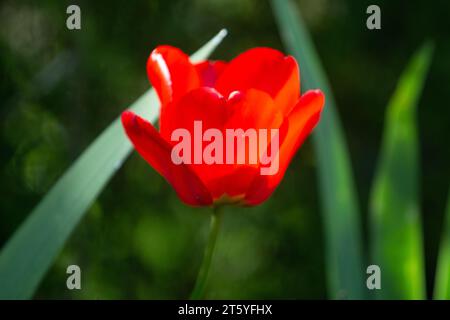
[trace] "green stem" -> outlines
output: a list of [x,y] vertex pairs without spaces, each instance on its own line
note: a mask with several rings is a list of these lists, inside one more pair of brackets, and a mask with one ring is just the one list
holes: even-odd
[[191,294],[190,299],[196,300],[204,298],[207,280],[212,259],[213,258],[216,245],[216,241],[218,236],[222,219],[222,211],[218,207],[214,207],[212,215],[211,214],[210,232],[206,249],[205,250],[203,259],[196,281],[194,288]]

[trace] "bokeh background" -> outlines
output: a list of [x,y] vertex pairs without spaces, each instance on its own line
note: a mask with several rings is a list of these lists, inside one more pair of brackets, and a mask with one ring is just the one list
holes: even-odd
[[[0,244],[0,248],[62,173],[104,128],[149,87],[144,66],[148,55],[157,44],[172,44],[191,54],[224,26],[230,34],[213,54],[212,58],[228,60],[246,49],[257,46],[267,46],[283,49],[270,4],[261,0],[191,0],[103,1],[7,1],[0,1],[0,93],[1,153]],[[296,0],[311,33],[335,94],[350,152],[362,215],[363,235],[367,241],[367,205],[381,140],[385,108],[400,75],[412,53],[427,39],[435,40],[435,54],[419,107],[421,211],[423,219],[428,292],[431,293],[449,179],[450,95],[450,1],[407,1]],[[209,218],[207,209],[192,209],[182,204],[168,184],[134,152],[123,167],[112,179],[80,223],[43,281],[35,297],[40,299],[59,298],[108,299],[112,298],[169,299],[188,297],[196,277],[208,232]],[[270,200],[256,208],[228,208],[210,277],[208,298],[327,298],[326,289],[323,230],[318,201],[315,155],[310,138],[293,161],[282,183]],[[366,27],[366,9],[369,4],[378,4],[382,11],[382,30],[369,32]],[[72,32],[66,28],[66,7],[71,4],[79,4],[82,14],[82,30]],[[66,290],[66,266],[76,264],[82,268],[82,290]]]

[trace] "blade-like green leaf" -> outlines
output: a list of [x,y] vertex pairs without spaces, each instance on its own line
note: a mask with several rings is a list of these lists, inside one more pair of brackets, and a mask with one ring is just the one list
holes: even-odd
[[290,0],[271,0],[277,22],[285,45],[290,52],[298,59],[301,71],[303,89],[310,89],[319,88],[325,93],[326,103],[320,122],[314,133],[314,142],[318,160],[318,172],[320,187],[320,192],[326,240],[328,288],[331,298],[343,298],[356,299],[364,297],[364,284],[360,219],[349,157],[346,144],[332,93],[324,72],[307,30],[301,17],[297,12],[297,9]]
[[382,289],[377,291],[377,297],[388,299],[425,299],[425,287],[422,233],[422,226],[420,221],[418,178],[419,173],[418,162],[418,146],[416,112],[418,102],[427,73],[432,54],[432,46],[428,44],[420,49],[413,58],[402,75],[387,108],[381,151],[370,200],[370,223],[371,233],[372,263],[377,265],[381,268],[382,280]]
[[[0,299],[26,299],[32,296],[42,278],[64,245],[70,234],[84,214],[112,176],[120,167],[132,149],[131,145],[125,135],[119,119],[116,119],[81,155],[56,183],[22,224],[3,248],[0,255]],[[155,90],[149,90],[129,107],[133,111],[153,122],[158,118],[158,103]],[[192,56],[193,61],[206,59],[226,35],[227,31],[223,30]]]
[[447,200],[447,206],[445,216],[445,224],[443,230],[443,234],[440,246],[435,280],[434,299],[446,300],[450,300],[450,191]]

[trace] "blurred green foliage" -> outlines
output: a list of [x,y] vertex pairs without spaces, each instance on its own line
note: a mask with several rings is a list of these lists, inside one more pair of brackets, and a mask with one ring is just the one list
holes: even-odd
[[[282,47],[269,2],[258,0],[200,0],[96,1],[6,1],[0,3],[0,45],[1,153],[0,246],[4,243],[55,181],[92,140],[131,102],[149,88],[144,66],[150,50],[160,44],[169,43],[191,53],[224,26],[231,33],[212,57],[228,60],[245,49],[256,46]],[[448,85],[450,81],[449,3],[444,1],[433,4],[418,0],[408,2],[408,8],[400,2],[378,1],[382,11],[382,31],[370,31],[365,28],[367,1],[333,0],[303,0],[298,2],[314,40],[335,94],[349,146],[362,208],[366,208],[380,143],[386,104],[410,55],[425,39],[432,38],[436,44],[434,61],[418,108],[421,174],[421,209],[425,230],[425,253],[428,284],[433,281],[449,176],[449,150],[444,143],[449,134]],[[207,209],[194,209],[182,205],[169,185],[135,153],[112,180],[81,222],[41,285],[35,298],[188,298],[196,276],[208,230]],[[326,298],[322,221],[319,212],[316,176],[316,159],[309,139],[294,160],[280,187],[270,200],[256,208],[228,208],[218,245],[209,285],[209,298]],[[66,6],[77,3],[82,10],[82,31],[70,31],[65,28]],[[66,290],[66,266],[77,263],[82,269],[82,291]],[[363,222],[367,220],[367,212],[363,210]]]
[[385,125],[377,168],[377,172],[374,178],[369,210],[370,214],[370,261],[380,266],[383,271],[383,290],[374,293],[379,297],[386,299],[422,299],[426,298],[425,287],[422,223],[420,214],[419,197],[420,188],[419,183],[419,172],[417,120],[417,108],[432,59],[433,46],[429,43],[422,46],[411,59],[399,79],[398,84],[387,106]]
[[438,259],[436,272],[434,293],[433,297],[434,299],[449,300],[450,298],[450,235],[450,193],[449,193],[446,210],[445,217],[445,224],[443,228],[443,232],[439,254]]

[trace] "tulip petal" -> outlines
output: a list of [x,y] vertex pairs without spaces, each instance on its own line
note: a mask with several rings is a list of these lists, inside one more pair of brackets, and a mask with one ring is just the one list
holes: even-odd
[[181,98],[178,103],[172,104],[167,108],[165,121],[160,130],[162,137],[169,142],[173,131],[180,128],[184,128],[193,134],[194,130],[194,121],[201,121],[203,130],[213,128],[222,129],[227,116],[226,101],[214,88],[203,87],[192,90]]
[[240,200],[244,198],[245,194],[258,172],[258,167],[246,165],[216,165],[215,170],[215,176],[211,176],[207,182],[208,183],[208,187],[215,201],[223,197],[230,198],[232,203],[232,198],[237,198]]
[[201,79],[195,67],[191,62],[188,55],[187,55],[177,48],[165,45],[155,48],[150,55],[147,62],[147,73],[150,81],[157,93],[161,102],[159,127],[161,131],[166,122],[166,113],[181,97],[191,90],[201,85]]
[[161,137],[157,130],[147,121],[132,112],[124,111],[121,118],[126,132],[138,153],[160,174],[171,184],[182,201],[190,205],[210,205],[212,202],[212,197],[200,179],[189,166],[184,164],[176,165],[171,158],[171,145]]
[[159,46],[153,50],[148,59],[147,64],[147,72],[149,79],[159,96],[162,106],[166,106],[170,102],[177,100],[189,91],[200,86],[201,81],[196,69],[189,59],[189,56],[177,48],[165,45],[163,46]]
[[225,68],[227,64],[223,61],[204,61],[199,63],[195,64],[195,67],[200,77],[201,81],[201,86],[209,87],[214,88],[216,81],[221,74]]
[[306,138],[318,122],[325,100],[323,93],[319,90],[311,90],[302,95],[298,102],[287,118],[289,127],[287,134],[280,148],[279,159],[279,171],[274,175],[258,175],[251,184],[245,196],[245,201],[247,205],[256,205],[267,199],[273,192],[279,184],[283,177],[288,166],[296,152]]
[[280,52],[276,50],[268,48],[255,48],[245,52],[238,56],[229,63],[217,80],[216,84],[216,88],[220,93],[226,97],[233,91],[245,91],[252,88],[264,91],[270,95],[273,99],[277,108],[283,115],[287,115],[295,104],[300,94],[300,79],[298,66],[294,58],[290,56],[285,56]]
[[273,100],[270,95],[263,91],[254,89],[250,89],[243,93],[236,92],[229,100],[227,107],[229,116],[225,125],[226,128],[236,128],[247,129],[252,128],[256,130],[261,129],[279,128],[281,125],[284,117],[276,107]]
[[[191,167],[200,178],[211,193],[213,197],[217,197],[220,191],[216,190],[215,185],[212,181],[232,170],[235,167],[231,165],[211,164],[204,163],[203,154],[204,147],[209,143],[203,141],[203,135],[207,129],[218,129],[223,136],[224,124],[228,115],[226,99],[219,94],[214,88],[202,87],[191,91],[179,100],[176,105],[172,105],[167,110],[166,122],[161,129],[161,134],[163,138],[170,142],[174,131],[181,128],[186,129],[191,133]],[[195,164],[195,150],[199,147],[201,154],[200,163]],[[194,124],[197,121],[201,122],[201,131],[195,133]]]
[[[283,140],[287,130],[282,126],[283,116],[275,109],[273,99],[265,92],[253,89],[250,89],[244,93],[235,92],[227,101],[227,109],[228,117],[223,132],[226,136],[227,129],[237,130],[241,128],[245,132],[249,129],[254,129],[257,137],[257,145],[261,138],[259,129],[279,129],[279,142]],[[259,171],[259,163],[260,157],[258,147],[254,149],[250,149],[250,142],[246,139],[244,152],[245,156],[245,163],[241,164],[237,164],[238,145],[234,143],[234,164],[215,165],[214,167],[210,167],[205,166],[199,171],[203,181],[205,181],[215,200],[224,196],[231,201],[233,201],[240,196],[244,196],[250,185]],[[250,164],[250,152],[256,161]],[[268,139],[267,143],[270,144],[270,132],[268,131]],[[224,144],[225,152],[229,152]]]

